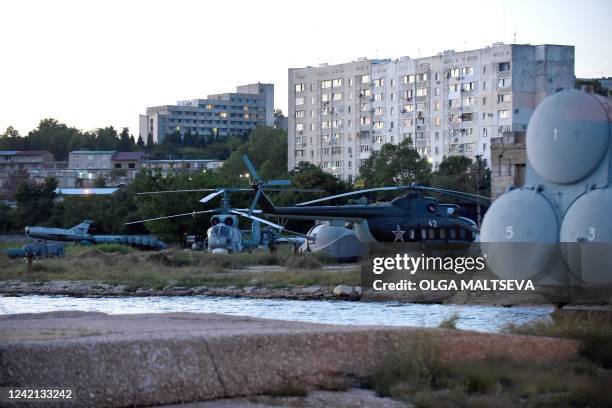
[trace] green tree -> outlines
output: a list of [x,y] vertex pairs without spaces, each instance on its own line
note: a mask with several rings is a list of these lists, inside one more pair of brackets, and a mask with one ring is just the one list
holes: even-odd
[[400,185],[406,185],[412,183],[429,184],[431,177],[431,165],[427,159],[420,156],[418,152],[411,146],[411,141],[408,138],[398,145],[388,144],[384,144],[380,151],[372,152],[371,156],[363,163],[360,169],[359,183],[364,187],[370,187]]
[[99,174],[95,179],[93,183],[93,186],[96,188],[105,188],[106,186],[106,178],[103,174]]
[[454,190],[476,194],[490,196],[490,171],[483,166],[479,161],[474,162],[469,158],[461,156],[450,156],[444,158],[440,164],[437,172],[432,175],[432,186],[439,188]]
[[132,150],[133,142],[133,136],[131,141],[130,139],[131,137],[129,133],[129,129],[125,126],[119,136],[119,141],[116,148],[120,151],[126,151],[124,152],[130,151]]
[[17,203],[16,220],[19,228],[28,225],[34,225],[41,222],[45,223],[49,221],[54,207],[55,190],[57,187],[57,181],[53,178],[47,178],[43,183],[39,184],[32,182],[21,183],[16,192],[15,197]]
[[81,146],[82,142],[73,142],[82,140],[82,133],[77,129],[69,127],[65,124],[61,123],[54,119],[42,119],[39,124],[38,127],[30,132],[27,137],[27,149],[38,150],[46,150],[52,153],[57,161],[63,161],[67,160],[70,147],[77,145]]

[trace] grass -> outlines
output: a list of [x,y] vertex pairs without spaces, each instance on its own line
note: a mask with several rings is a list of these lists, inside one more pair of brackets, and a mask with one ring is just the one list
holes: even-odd
[[612,315],[594,312],[589,313],[585,312],[578,314],[565,313],[555,313],[552,320],[540,320],[520,325],[508,325],[503,330],[510,333],[554,337],[569,338],[581,340],[581,354],[592,361],[606,368],[612,368]]
[[459,314],[457,313],[453,313],[448,317],[443,320],[439,325],[438,327],[444,329],[457,329],[456,325],[460,318]]
[[533,407],[571,407],[576,406],[605,407],[612,405],[612,396],[607,392],[612,379],[611,372],[584,358],[578,357],[573,360],[549,364],[533,362],[520,362],[507,359],[487,359],[480,361],[464,361],[459,363],[443,364],[439,362],[439,345],[424,333],[417,341],[399,348],[397,352],[391,353],[383,365],[383,369],[368,379],[367,384],[382,396],[387,396],[409,402],[416,407],[512,407],[516,406]]
[[[358,267],[336,271],[320,269],[330,260],[318,254],[308,254],[296,255],[289,249],[277,251],[276,256],[264,250],[228,255],[220,255],[172,249],[161,251],[139,251],[128,247],[112,244],[104,244],[93,246],[82,246],[70,245],[66,247],[66,258],[35,261],[30,275],[26,271],[25,262],[21,259],[10,260],[6,255],[0,253],[0,280],[19,279],[25,281],[72,280],[87,281],[98,281],[115,285],[124,284],[133,289],[142,287],[160,289],[166,286],[177,286],[194,287],[198,286],[221,287],[233,286],[240,287],[252,286],[282,288],[291,286],[326,285],[360,285],[360,275]],[[286,268],[280,271],[267,271],[255,272],[243,270],[247,267],[256,265],[278,265]]]

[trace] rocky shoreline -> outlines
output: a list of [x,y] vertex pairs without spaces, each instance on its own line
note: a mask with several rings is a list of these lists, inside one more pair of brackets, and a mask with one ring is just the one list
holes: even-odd
[[303,287],[272,288],[251,286],[242,288],[234,286],[222,287],[215,287],[201,286],[190,288],[178,286],[169,286],[161,289],[145,288],[131,288],[126,285],[115,285],[99,282],[75,281],[24,282],[17,280],[0,281],[0,294],[7,295],[60,295],[80,297],[156,296],[191,296],[198,295],[257,298],[267,299],[320,300],[327,299],[360,300],[362,292],[360,286],[339,285],[334,287],[317,285]]
[[261,299],[314,300],[338,300],[386,302],[432,303],[445,304],[474,304],[495,306],[536,305],[550,304],[543,296],[533,293],[485,292],[451,291],[388,292],[368,290],[363,291],[361,286],[340,285],[334,286],[317,285],[305,286],[267,287],[257,286],[239,287],[235,286],[219,287],[200,286],[194,287],[170,286],[159,289],[142,287],[133,289],[126,285],[116,285],[93,281],[65,281],[26,282],[18,280],[0,281],[0,296],[41,295],[58,295],[80,297],[161,296],[195,296],[200,295],[226,297],[241,297]]

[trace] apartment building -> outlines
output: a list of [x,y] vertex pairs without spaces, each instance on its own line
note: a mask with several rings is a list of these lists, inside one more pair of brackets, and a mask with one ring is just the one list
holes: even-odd
[[166,159],[162,160],[146,160],[142,162],[142,168],[155,172],[159,171],[164,176],[174,173],[193,173],[211,171],[217,171],[222,165],[224,160],[210,159]]
[[188,132],[194,135],[201,135],[214,138],[247,133],[258,125],[274,126],[274,84],[255,83],[236,87],[236,92],[208,95],[207,99],[197,99],[178,101],[176,105],[166,105],[146,108],[146,114],[139,117],[139,134],[146,142],[150,133],[155,143],[161,143],[166,135],[178,132],[182,135]]
[[559,45],[526,45],[497,43],[492,46],[476,50],[459,52],[449,50],[435,56],[413,59],[406,57],[395,59],[361,59],[343,64],[289,69],[289,84],[288,165],[290,170],[302,161],[310,162],[343,179],[355,179],[363,161],[386,143],[397,144],[408,138],[422,156],[428,157],[435,169],[448,155],[480,156],[489,167],[491,139],[513,132],[524,132],[530,117],[538,103],[557,89],[574,87],[574,47]]
[[0,150],[0,196],[13,194],[21,182],[28,179],[29,172],[36,171],[55,165],[53,154],[47,151],[12,151]]

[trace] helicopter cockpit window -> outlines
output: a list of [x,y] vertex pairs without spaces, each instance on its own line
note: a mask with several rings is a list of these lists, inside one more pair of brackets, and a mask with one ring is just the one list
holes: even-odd
[[431,228],[428,231],[428,238],[431,240],[435,240],[435,229]]
[[230,229],[227,227],[223,225],[216,225],[212,230],[212,235],[225,237],[229,237],[230,235]]
[[421,240],[426,240],[427,238],[427,232],[425,228],[422,228],[421,231]]

